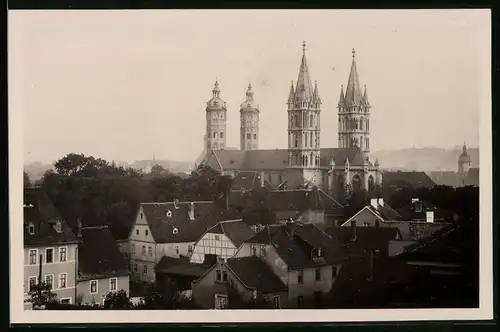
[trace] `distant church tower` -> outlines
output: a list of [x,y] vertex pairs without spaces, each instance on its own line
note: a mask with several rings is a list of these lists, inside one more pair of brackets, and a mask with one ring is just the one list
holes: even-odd
[[467,147],[465,141],[462,149],[462,153],[459,157],[458,162],[458,171],[459,175],[465,176],[469,170],[471,165],[471,160],[470,156],[467,151]]
[[300,169],[305,181],[311,183],[318,184],[322,183],[320,167],[320,124],[321,102],[316,81],[313,89],[309,75],[305,51],[306,45],[303,41],[303,53],[297,81],[295,89],[292,80],[287,105],[288,103],[288,167]]
[[240,106],[240,150],[255,150],[259,148],[259,110],[258,105],[255,104],[254,99],[254,94],[252,90],[251,84],[249,84],[246,94],[246,99]]
[[227,111],[226,106],[226,102],[220,98],[220,91],[218,81],[216,81],[212,91],[213,95],[211,99],[207,102],[206,113],[206,132],[205,141],[206,150],[220,150],[226,148],[226,117]]
[[342,85],[338,106],[338,148],[360,147],[366,155],[370,153],[370,105],[365,87],[364,92],[362,95],[355,60],[355,51],[353,48],[352,55],[353,59],[345,95]]

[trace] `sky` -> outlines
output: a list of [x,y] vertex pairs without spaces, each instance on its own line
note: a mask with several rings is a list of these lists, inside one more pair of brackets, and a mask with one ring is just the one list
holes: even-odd
[[341,85],[346,85],[352,60],[352,49],[356,48],[356,61],[361,85],[366,85],[371,107],[371,147],[373,151],[417,147],[454,147],[466,141],[471,148],[479,146],[480,87],[485,77],[481,70],[490,58],[484,51],[484,11],[381,11],[314,10],[303,11],[64,11],[8,11],[9,111],[22,116],[22,127],[25,164],[34,161],[50,163],[73,151],[110,160],[131,162],[150,158],[193,161],[202,153],[205,130],[205,108],[215,81],[219,81],[222,99],[227,102],[227,146],[239,147],[239,106],[244,100],[247,86],[251,82],[260,111],[260,148],[287,148],[287,119],[286,104],[291,80],[297,80],[304,39],[311,80],[316,80],[323,103],[321,117],[321,147],[337,147],[337,105]]

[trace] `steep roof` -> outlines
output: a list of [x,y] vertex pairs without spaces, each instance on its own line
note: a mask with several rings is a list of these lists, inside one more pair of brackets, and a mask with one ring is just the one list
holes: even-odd
[[97,278],[95,279],[123,276],[128,275],[129,273],[124,255],[119,251],[114,238],[111,232],[107,226],[98,226],[94,227],[81,228],[81,242],[78,247],[78,255],[79,277],[85,279]]
[[359,106],[363,104],[363,96],[361,90],[361,86],[359,82],[359,79],[356,65],[355,56],[355,52],[353,49],[353,58],[351,67],[347,86],[345,94],[345,102],[348,106],[352,105]]
[[[77,238],[68,225],[63,219],[59,221],[42,221],[35,222],[29,221],[24,223],[24,246],[42,246],[60,244],[73,244],[77,243]],[[35,227],[35,233],[31,235],[29,232],[29,223],[33,223]],[[61,232],[56,232],[56,223],[61,222]]]
[[275,273],[270,268],[266,263],[256,256],[248,256],[250,257],[233,258],[229,258],[226,263],[229,268],[243,283],[248,288],[256,289],[261,292],[264,293],[286,290],[288,288]]
[[430,211],[434,212],[434,221],[452,221],[453,217],[453,212],[447,210],[439,207],[427,201],[419,200],[418,202],[410,203],[397,210],[399,214],[404,218],[402,219],[417,221],[415,220],[427,221],[426,212]]
[[392,172],[388,171],[383,173],[382,179],[382,183],[384,187],[397,186],[397,187],[404,186],[409,186],[415,189],[422,187],[427,188],[431,188],[435,186],[434,181],[424,172],[415,171],[411,172],[401,171]]
[[196,277],[202,277],[207,271],[211,267],[203,264],[198,264],[190,263],[189,259],[175,258],[163,256],[160,261],[155,268],[156,272],[161,273],[177,275]]
[[387,203],[383,203],[385,204],[383,205],[378,204],[376,209],[372,205],[368,205],[367,208],[375,214],[381,217],[382,219],[391,221],[397,220],[401,220],[403,219],[401,215],[394,209],[389,205]]
[[[141,203],[140,207],[142,208],[153,237],[156,243],[174,243],[195,241],[209,228],[218,223],[223,215],[224,211],[215,205],[213,202],[200,201],[198,202],[192,202],[194,206],[194,220],[191,220],[189,216],[190,202],[179,202],[177,208],[173,202],[157,203]],[[170,211],[171,217],[168,216]],[[177,232],[173,231],[177,228]]]
[[319,189],[319,193],[321,201],[321,204],[324,210],[325,215],[329,215],[342,216],[345,214],[344,206],[342,205],[329,195],[325,192],[323,190]]
[[454,171],[436,171],[434,172],[429,172],[429,174],[428,174],[432,181],[439,185],[445,185],[454,187],[458,187],[462,185],[462,179],[459,174]]
[[294,101],[297,102],[310,102],[313,97],[313,88],[310,77],[305,51],[306,46],[304,41],[303,45],[303,53],[302,57],[295,90]]
[[[294,228],[293,237],[287,230],[287,225],[277,225],[267,226],[254,236],[245,242],[249,243],[264,244],[268,244],[272,245],[278,254],[290,269],[318,266],[339,263],[342,258],[341,253],[338,247],[331,237],[312,224],[307,224],[295,223]],[[324,260],[313,260],[311,256],[312,249],[324,249]]]
[[[286,168],[288,164],[288,149],[270,149],[268,150],[239,150],[235,151],[225,150],[218,150],[210,151],[207,157],[206,161],[214,162],[225,170],[282,170]],[[353,147],[349,148],[324,148],[320,150],[320,167],[328,167],[332,158],[337,165],[344,165],[346,158],[348,159],[351,166],[363,166],[365,159],[364,152],[358,147]]]
[[241,220],[231,220],[227,221],[222,221],[218,223],[213,227],[207,230],[207,233],[223,234],[227,236],[233,243],[237,247],[250,238],[255,235],[254,231],[250,227],[249,225]]

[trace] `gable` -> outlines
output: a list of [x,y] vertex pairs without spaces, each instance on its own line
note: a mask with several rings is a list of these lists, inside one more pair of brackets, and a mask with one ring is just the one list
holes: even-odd
[[351,226],[351,221],[356,220],[356,224],[357,226],[361,226],[362,225],[364,221],[373,221],[378,219],[379,220],[383,222],[384,220],[383,218],[372,211],[369,206],[366,206],[340,226],[344,227]]

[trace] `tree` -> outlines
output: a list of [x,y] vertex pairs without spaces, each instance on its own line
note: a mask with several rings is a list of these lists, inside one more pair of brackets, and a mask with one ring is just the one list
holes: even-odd
[[361,189],[353,191],[346,201],[345,211],[346,215],[346,216],[351,217],[362,209],[367,205],[369,204],[368,199],[368,195],[367,191],[363,189]]
[[41,282],[31,287],[29,293],[29,302],[32,303],[33,307],[42,307],[48,304],[57,302],[57,294],[52,291],[52,285],[48,284],[45,282]]
[[106,296],[104,303],[104,309],[110,309],[114,310],[125,309],[130,309],[132,306],[130,299],[127,295],[126,291],[122,290],[121,290],[117,292],[109,292]]
[[24,188],[28,188],[32,186],[32,184],[29,176],[27,172],[23,172]]
[[264,187],[260,187],[253,189],[250,193],[247,203],[243,209],[243,220],[250,225],[260,224],[261,225],[272,224],[276,220],[276,216],[272,211],[268,204],[269,200],[268,201],[269,190]]

